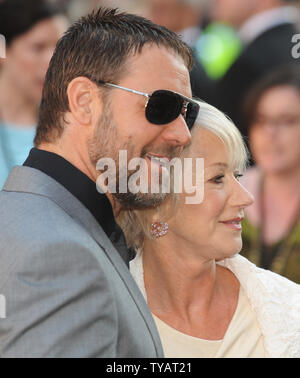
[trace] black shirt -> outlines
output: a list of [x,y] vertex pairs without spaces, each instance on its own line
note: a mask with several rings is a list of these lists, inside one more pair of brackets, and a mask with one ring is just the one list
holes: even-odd
[[73,195],[90,211],[125,261],[128,263],[129,259],[129,255],[126,246],[124,236],[120,228],[115,222],[111,204],[105,194],[99,193],[96,187],[96,183],[65,159],[57,154],[33,148],[30,152],[29,156],[23,165],[29,167],[37,169],[51,177],[63,186]]

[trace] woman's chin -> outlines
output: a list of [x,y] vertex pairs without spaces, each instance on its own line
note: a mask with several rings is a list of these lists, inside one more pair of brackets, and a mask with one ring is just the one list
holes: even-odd
[[242,248],[242,242],[241,245],[231,249],[231,248],[225,251],[224,250],[220,253],[218,254],[220,255],[215,258],[216,261],[220,261],[229,258],[231,258],[237,255],[241,252]]

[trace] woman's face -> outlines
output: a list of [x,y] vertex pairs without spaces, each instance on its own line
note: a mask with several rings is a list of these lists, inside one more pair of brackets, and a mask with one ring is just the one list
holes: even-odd
[[39,103],[41,96],[44,81],[47,69],[58,39],[61,37],[67,26],[67,21],[64,17],[59,16],[47,19],[39,22],[28,31],[22,35],[15,38],[7,48],[6,53],[6,58],[3,62],[1,70],[3,69],[3,73],[14,88],[32,101]]
[[241,251],[242,241],[241,235],[242,229],[241,222],[244,216],[244,208],[252,204],[253,200],[252,196],[243,188],[239,181],[241,172],[232,170],[229,166],[229,155],[227,149],[221,140],[211,132],[200,128],[194,135],[192,145],[187,156],[189,158],[204,158],[204,198],[203,202],[197,205],[190,205],[185,203],[185,195],[182,195],[179,209],[175,216],[169,221],[169,230],[187,242],[198,246],[197,253],[201,252],[201,256],[207,259],[222,259],[233,255]]
[[300,92],[290,86],[279,86],[271,89],[265,92],[258,103],[254,122],[251,126],[249,134],[251,151],[255,161],[266,173],[274,174],[287,172],[299,167],[300,161],[300,150],[299,146],[300,136]]

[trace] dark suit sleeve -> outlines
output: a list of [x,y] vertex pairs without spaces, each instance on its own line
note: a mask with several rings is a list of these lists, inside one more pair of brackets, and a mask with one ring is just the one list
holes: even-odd
[[53,243],[42,247],[37,246],[29,250],[22,251],[22,257],[11,266],[4,283],[0,288],[0,292],[6,297],[7,305],[7,319],[0,319],[0,356],[5,358],[16,357],[26,358],[57,357],[116,357],[116,347],[117,321],[116,308],[111,288],[105,275],[95,258],[82,246],[70,241]]

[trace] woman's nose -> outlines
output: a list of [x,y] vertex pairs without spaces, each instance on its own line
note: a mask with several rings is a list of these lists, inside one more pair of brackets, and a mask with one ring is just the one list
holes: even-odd
[[240,182],[236,182],[236,190],[233,191],[232,200],[235,206],[242,207],[240,208],[245,208],[251,206],[254,202],[254,197]]

